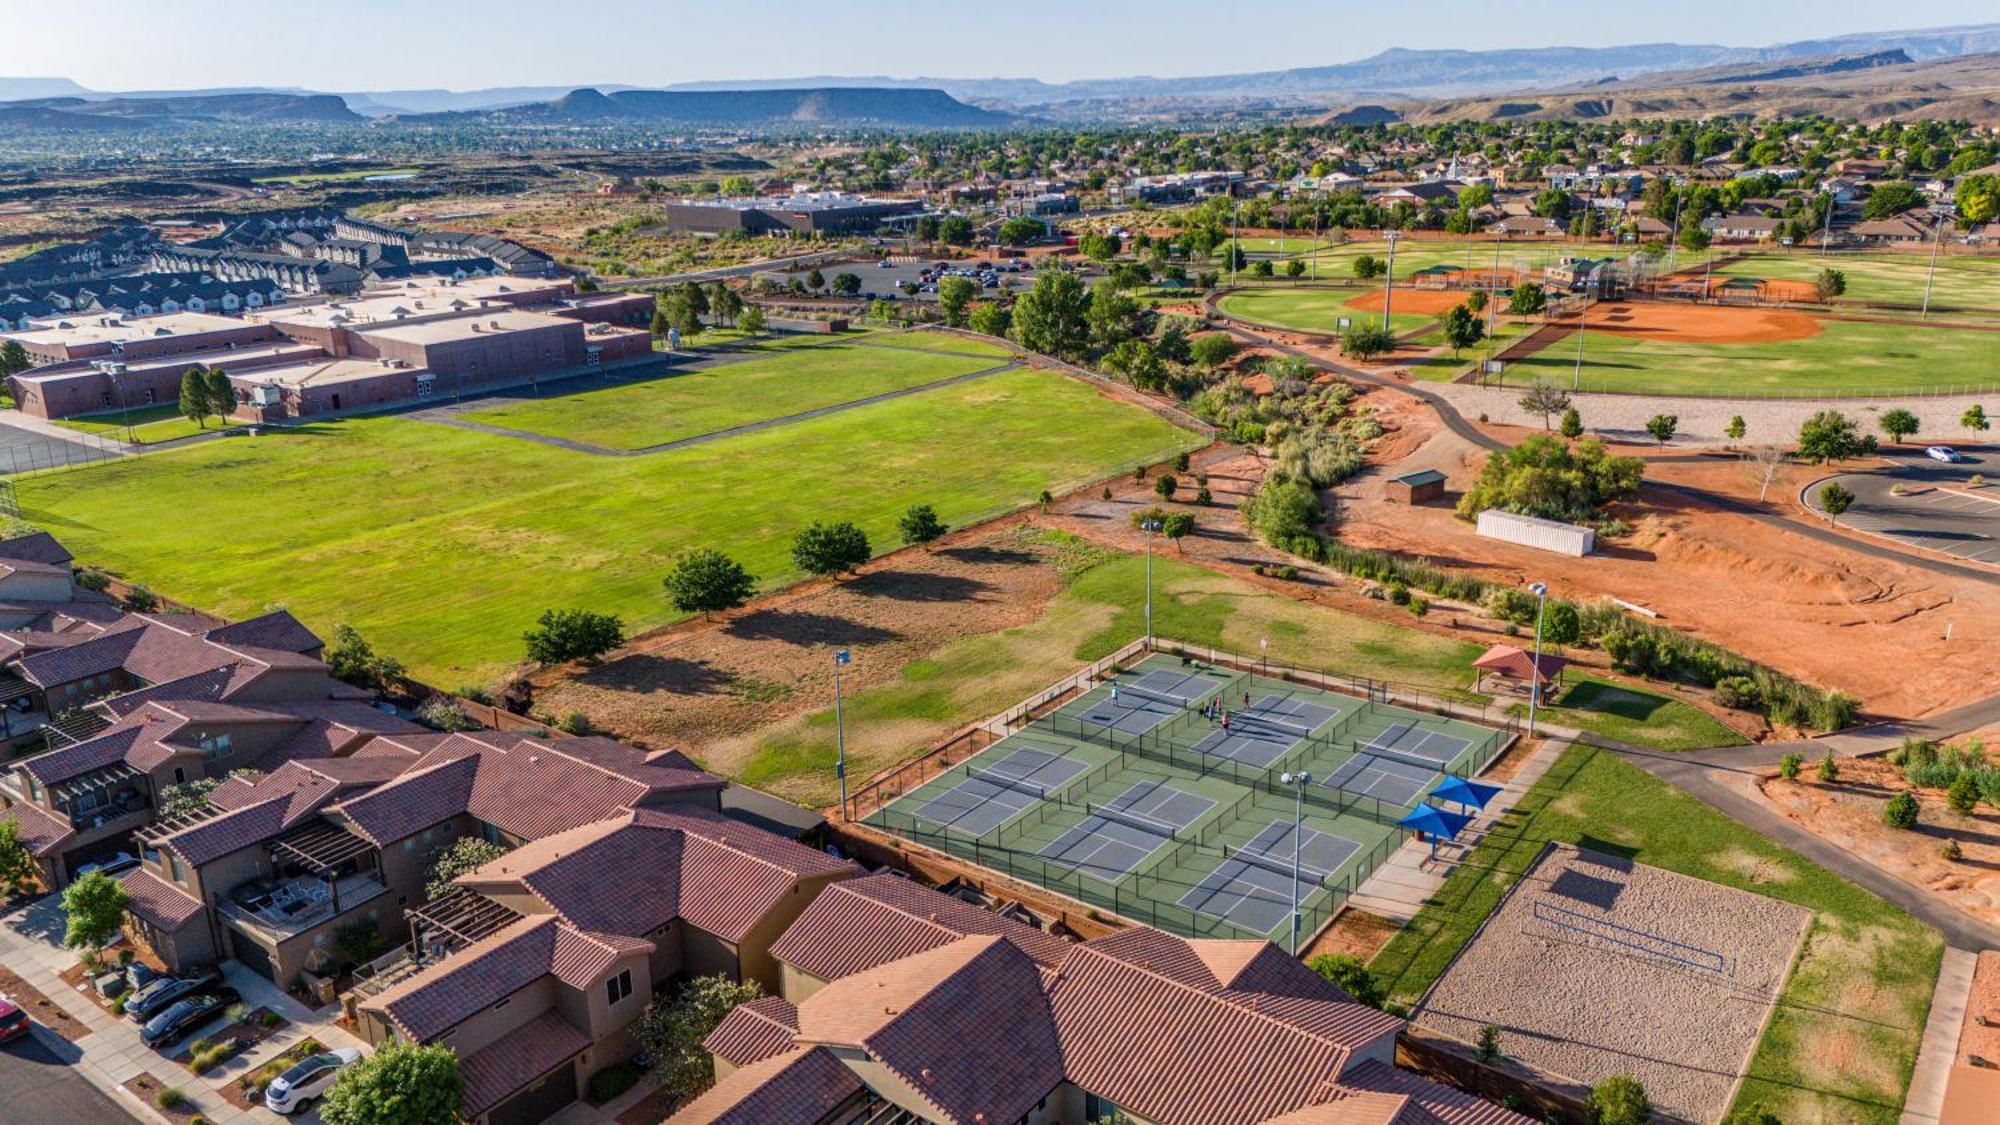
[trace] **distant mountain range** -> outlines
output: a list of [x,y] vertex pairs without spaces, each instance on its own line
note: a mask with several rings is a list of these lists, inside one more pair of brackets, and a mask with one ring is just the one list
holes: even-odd
[[108,132],[144,129],[172,123],[200,121],[244,123],[360,123],[367,120],[351,110],[342,98],[333,95],[256,92],[144,95],[92,99],[78,96],[49,97],[0,103],[0,127],[47,130],[68,129],[91,132]]
[[[1731,67],[1759,68],[1772,79],[1798,60],[1903,55],[1914,64],[2000,51],[2000,23],[1859,34],[1755,47],[1661,43],[1596,48],[1568,47],[1485,51],[1393,49],[1356,61],[1314,67],[1209,76],[1104,78],[1052,83],[1032,78],[910,78],[834,76],[685,83],[647,90],[625,85],[504,87],[464,92],[428,89],[338,93],[346,108],[358,116],[412,118],[455,113],[500,114],[495,120],[659,120],[692,124],[749,125],[786,121],[823,125],[872,124],[900,127],[975,127],[1005,123],[1003,118],[975,116],[980,108],[1003,113],[1119,116],[1121,106],[1144,106],[1149,117],[1178,101],[1197,108],[1234,102],[1329,107],[1345,101],[1467,97],[1630,81],[1652,75]],[[180,101],[220,96],[275,95],[309,98],[320,92],[296,89],[237,89],[108,93],[87,90],[67,78],[0,78],[0,112],[23,104],[58,113],[90,113],[80,102]],[[266,105],[240,115],[275,120],[334,120],[318,105]],[[668,95],[724,94],[793,94],[795,101],[669,99]],[[223,107],[194,105],[172,111],[168,116],[223,116]],[[864,93],[902,91],[917,100],[873,102]],[[112,116],[137,118],[122,109]]]

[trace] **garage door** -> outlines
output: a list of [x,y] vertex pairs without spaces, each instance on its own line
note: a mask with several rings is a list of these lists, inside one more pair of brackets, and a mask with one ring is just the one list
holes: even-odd
[[492,1111],[489,1116],[490,1125],[537,1125],[553,1116],[577,1097],[574,1061],[563,1065],[542,1080]]
[[235,930],[230,930],[231,948],[235,959],[254,971],[268,978],[273,977],[274,970],[268,951],[262,946]]

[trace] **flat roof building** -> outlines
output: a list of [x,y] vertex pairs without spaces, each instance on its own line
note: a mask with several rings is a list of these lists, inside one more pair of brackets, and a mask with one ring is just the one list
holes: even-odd
[[886,199],[831,192],[818,192],[783,197],[672,201],[665,206],[669,230],[710,235],[738,231],[754,234],[800,234],[870,232],[890,218],[918,213],[923,205],[915,200]]

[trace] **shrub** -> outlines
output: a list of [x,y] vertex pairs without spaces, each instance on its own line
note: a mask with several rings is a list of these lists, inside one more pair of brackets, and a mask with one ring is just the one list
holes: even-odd
[[120,996],[114,998],[111,1003],[110,1009],[114,1015],[123,1016],[125,1012],[127,997],[121,994]]
[[1961,773],[1948,787],[1946,797],[1948,807],[1954,812],[1962,816],[1969,816],[1974,812],[1979,800],[1979,790],[1972,773]]
[[1407,606],[1414,617],[1422,618],[1429,612],[1430,604],[1427,599],[1420,597],[1413,597]]
[[1502,1056],[1500,1045],[1501,1029],[1496,1025],[1489,1024],[1482,1027],[1479,1033],[1477,1043],[1477,1057],[1480,1062],[1490,1064],[1498,1062]]
[[576,660],[593,661],[623,643],[623,627],[620,617],[579,609],[549,609],[541,615],[535,628],[524,634],[529,658],[539,664],[554,665]]
[[1963,857],[1962,849],[1957,840],[1948,838],[1940,845],[1939,852],[1940,858],[1948,862],[1960,862]]
[[1590,1105],[1595,1112],[1597,1125],[1647,1125],[1653,1110],[1643,1087],[1635,1077],[1624,1074],[1615,1074],[1593,1087],[1590,1096]]
[[232,1024],[245,1024],[249,1021],[251,1010],[247,1005],[240,1002],[230,1005],[225,1011],[225,1019]]
[[168,1087],[160,1090],[155,1094],[154,1103],[157,1108],[164,1110],[170,1110],[184,1106],[188,1103],[189,1099],[183,1091],[176,1087]]
[[1802,757],[1795,752],[1784,756],[1780,764],[1780,774],[1786,781],[1793,781],[1798,777],[1802,763]]
[[1197,489],[1195,496],[1195,504],[1205,506],[1212,504],[1212,494],[1209,488],[1205,486],[1202,486]]
[[1911,830],[1917,826],[1920,808],[1917,799],[1912,792],[1906,790],[1898,793],[1886,802],[1882,815],[1884,825],[1901,830]]
[[75,572],[75,582],[78,587],[94,592],[103,592],[108,588],[110,580],[109,575],[98,569],[91,567],[82,567]]
[[159,607],[159,598],[145,587],[134,585],[126,594],[123,604],[128,611],[142,613],[151,612]]
[[1820,761],[1817,768],[1817,777],[1821,782],[1831,784],[1838,780],[1839,770],[1833,754],[1829,751]]
[[1397,581],[1388,587],[1389,599],[1392,603],[1399,605],[1406,605],[1410,603],[1411,597],[1408,587]]
[[630,1060],[614,1063],[596,1071],[589,1080],[589,1097],[591,1101],[601,1104],[616,1098],[635,1085],[644,1072]]
[[1715,686],[1715,700],[1721,706],[1733,709],[1746,709],[1756,707],[1760,701],[1755,682],[1747,676],[1729,676],[1718,680]]
[[435,730],[448,733],[469,730],[475,725],[456,700],[444,695],[434,695],[418,708],[416,717],[419,721]]
[[1306,966],[1346,992],[1358,1002],[1380,1009],[1386,997],[1386,990],[1360,959],[1348,954],[1327,954],[1313,958]]
[[277,1011],[266,1010],[259,1019],[262,1027],[269,1029],[277,1027],[284,1023],[284,1019]]

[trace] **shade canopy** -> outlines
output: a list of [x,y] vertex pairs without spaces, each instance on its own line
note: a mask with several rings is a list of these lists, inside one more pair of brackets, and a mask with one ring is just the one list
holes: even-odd
[[1465,806],[1482,809],[1503,790],[1500,786],[1470,780],[1458,777],[1449,777],[1431,793],[1433,798]]
[[1509,645],[1495,644],[1472,663],[1475,669],[1483,673],[1491,673],[1518,680],[1528,680],[1539,667],[1540,682],[1546,684],[1559,677],[1570,661],[1565,658],[1546,653],[1537,658],[1522,649]]
[[1400,826],[1424,832],[1434,837],[1447,840],[1453,839],[1471,820],[1470,816],[1449,812],[1430,805],[1422,805],[1398,821]]

